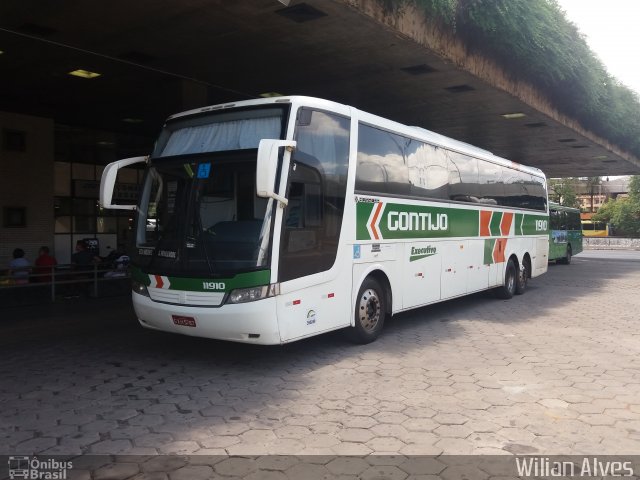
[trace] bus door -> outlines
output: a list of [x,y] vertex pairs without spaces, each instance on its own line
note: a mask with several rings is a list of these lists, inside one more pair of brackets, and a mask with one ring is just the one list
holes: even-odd
[[281,291],[277,301],[278,322],[282,341],[287,341],[316,333],[349,325],[351,318],[351,262],[345,261],[350,252],[346,245],[340,239],[345,201],[348,166],[350,119],[339,115],[303,108],[298,111],[295,139],[298,144],[291,158],[287,195],[288,204],[284,210],[279,246],[278,279]]
[[549,251],[549,260],[566,257],[567,241],[567,216],[566,212],[559,210],[550,210],[549,214],[550,216],[550,228]]

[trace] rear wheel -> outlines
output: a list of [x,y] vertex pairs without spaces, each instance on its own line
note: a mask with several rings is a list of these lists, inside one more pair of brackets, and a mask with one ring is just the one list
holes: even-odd
[[560,263],[562,264],[569,265],[571,262],[572,256],[572,252],[571,245],[568,245],[567,248],[566,257],[560,259]]
[[495,289],[495,294],[497,298],[504,299],[511,299],[516,292],[517,278],[517,270],[514,261],[511,259],[509,259],[506,266],[505,272],[504,285]]
[[356,298],[355,311],[355,326],[350,328],[349,333],[351,340],[360,344],[366,344],[374,341],[379,335],[383,327],[386,315],[385,290],[374,278],[367,278],[363,283]]
[[525,292],[530,274],[530,267],[529,262],[524,258],[522,264],[518,274],[515,293],[519,295],[523,294]]

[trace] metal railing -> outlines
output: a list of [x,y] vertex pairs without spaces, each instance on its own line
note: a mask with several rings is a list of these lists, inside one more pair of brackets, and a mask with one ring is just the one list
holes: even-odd
[[[114,268],[111,264],[98,264],[82,266],[63,264],[52,267],[27,267],[0,271],[0,302],[6,304],[11,298],[11,293],[26,293],[39,291],[39,295],[32,295],[41,301],[46,297],[54,303],[58,297],[72,297],[84,295],[97,297],[109,290],[114,291],[118,294],[124,294],[129,292],[130,271],[127,267]],[[127,288],[113,289],[104,288],[108,284],[117,284],[126,283]],[[46,295],[41,295],[44,290],[48,291]]]

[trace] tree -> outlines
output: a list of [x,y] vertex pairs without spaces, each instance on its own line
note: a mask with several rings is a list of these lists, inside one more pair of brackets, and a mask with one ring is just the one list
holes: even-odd
[[640,236],[640,176],[633,176],[630,181],[629,188],[629,197],[623,198],[620,197],[614,200],[608,200],[593,217],[594,221],[604,222],[612,224],[618,234],[636,237]]
[[636,175],[630,178],[629,185],[629,196],[630,198],[634,198],[640,201],[640,176]]
[[595,213],[594,202],[594,198],[596,191],[602,191],[600,186],[602,181],[602,177],[598,176],[593,177],[587,177],[586,186],[590,196],[590,205],[591,213]]
[[576,192],[576,179],[571,177],[566,178],[550,179],[549,182],[549,194],[550,200],[567,207],[579,208],[579,203]]

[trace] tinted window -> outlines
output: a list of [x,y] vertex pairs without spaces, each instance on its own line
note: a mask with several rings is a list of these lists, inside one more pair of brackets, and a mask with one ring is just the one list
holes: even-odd
[[503,170],[501,166],[489,162],[479,161],[478,166],[479,190],[480,194],[479,202],[490,205],[505,205],[504,201],[505,189],[505,181],[503,177]]
[[389,132],[360,124],[359,129],[357,175],[356,182],[356,189],[358,190],[391,194],[392,195],[407,195],[411,193],[409,178],[409,168],[407,164],[407,152],[410,146],[411,140]]
[[292,163],[289,177],[288,204],[284,213],[284,222],[282,236],[279,273],[280,282],[324,271],[331,268],[335,262],[344,208],[349,152],[349,118],[307,109],[301,109],[298,116],[295,137],[297,145],[292,157]]
[[546,210],[546,191],[542,179],[523,172],[432,145],[360,123],[359,130],[357,171],[355,187],[356,191],[397,196],[410,196],[457,201],[507,207]]
[[559,230],[561,221],[560,215],[560,211],[556,210],[550,210],[549,214],[550,216],[550,226],[551,230]]
[[411,187],[411,194],[417,196],[440,199],[448,199],[449,195],[448,190],[448,179],[449,181],[447,152],[443,148],[437,147],[414,140],[411,140],[408,146],[407,153],[407,161],[409,173],[409,180]]
[[523,208],[527,208],[539,210],[546,210],[547,206],[547,194],[544,179],[534,175],[522,174],[529,178],[528,183],[524,184],[527,186],[527,201]]
[[480,199],[480,193],[478,183],[478,163],[477,159],[455,152],[449,152],[449,199],[456,201],[478,203]]
[[579,212],[575,212],[571,211],[572,212],[568,212],[569,217],[568,224],[568,229],[573,230],[580,230],[581,228],[580,216]]

